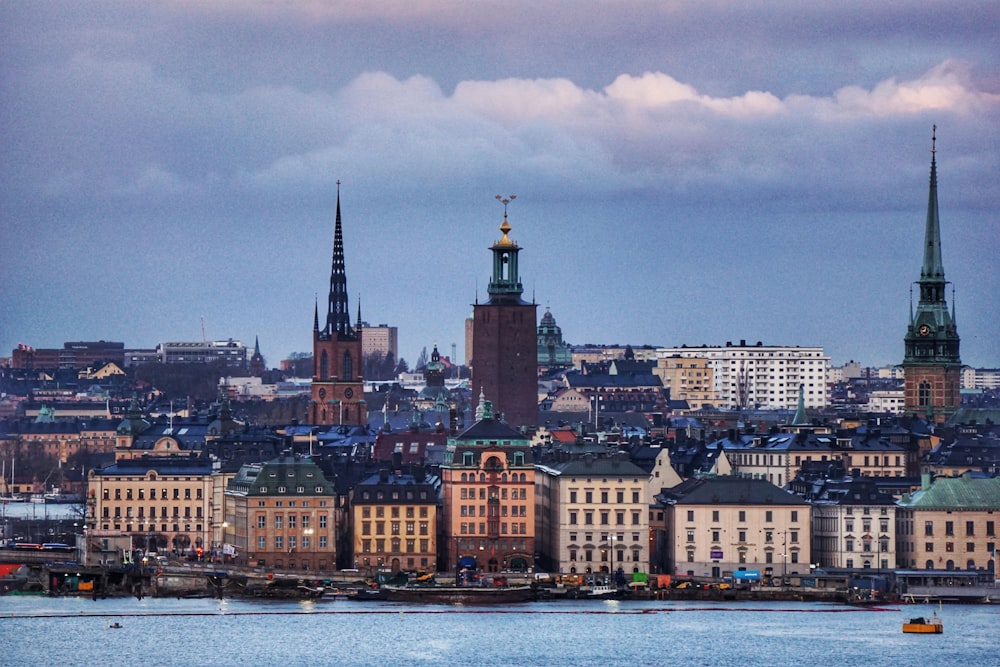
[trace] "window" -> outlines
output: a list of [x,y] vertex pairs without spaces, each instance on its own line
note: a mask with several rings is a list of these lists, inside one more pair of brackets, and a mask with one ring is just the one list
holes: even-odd
[[274,520],[274,526],[276,530],[283,530],[283,515],[275,515]]
[[746,543],[746,531],[741,529],[738,533],[738,541],[742,543]]
[[258,550],[266,550],[266,536],[260,535],[258,537],[258,541],[257,546]]
[[791,513],[791,522],[798,522],[798,511],[796,510],[792,510]]
[[283,541],[283,536],[279,535],[275,536],[275,550],[281,550],[284,548]]
[[687,533],[687,542],[694,542],[695,540],[695,534],[693,530],[688,530]]
[[925,536],[934,536],[933,527],[933,521],[925,521]]
[[945,536],[954,536],[954,521],[945,521]]
[[695,519],[694,518],[694,511],[692,510],[688,510],[687,513],[687,521],[692,523]]
[[319,516],[319,527],[324,529],[327,528],[327,515],[323,514],[322,514],[320,515]]
[[257,529],[266,529],[266,516],[262,514],[263,515],[258,515],[257,520]]
[[[741,509],[738,513],[738,521],[742,523],[746,522],[746,511]],[[744,541],[746,540],[742,540],[740,541]]]
[[934,550],[934,544],[931,542],[926,542],[925,545],[925,551],[928,552],[933,552]]
[[975,534],[974,525],[974,521],[966,521],[966,536],[974,536]]
[[[773,521],[773,511],[769,510],[765,511],[765,522],[769,524],[774,522]],[[714,517],[715,512],[713,512],[713,520],[717,520]]]
[[718,523],[720,519],[720,515],[718,510],[712,510],[712,522]]

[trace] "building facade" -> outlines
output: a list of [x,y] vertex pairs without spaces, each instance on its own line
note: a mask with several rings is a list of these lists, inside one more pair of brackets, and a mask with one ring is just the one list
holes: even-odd
[[[314,315],[313,338],[313,369],[309,415],[309,423],[319,425],[361,424],[366,422],[366,412],[362,371],[362,348],[361,335],[351,323],[349,310],[339,189],[338,184],[332,266],[325,324],[321,329],[317,304]],[[361,322],[359,309],[357,321]]]
[[897,546],[899,566],[912,569],[947,570],[985,570],[996,573],[997,524],[1000,513],[1000,478],[980,478],[969,475],[953,478],[933,478],[925,473],[921,489],[900,499],[897,504]]
[[363,322],[359,326],[362,345],[362,354],[366,357],[376,354],[383,358],[388,354],[392,353],[392,358],[398,362],[398,328],[384,324],[373,326]]
[[686,401],[692,410],[715,407],[718,403],[714,387],[714,372],[707,358],[684,357],[678,356],[662,357],[657,360],[657,364],[653,369],[653,373],[660,377],[671,399]]
[[423,473],[413,474],[391,473],[385,470],[361,482],[355,490],[352,506],[354,567],[369,574],[374,569],[388,568],[394,573],[402,570],[426,573],[437,571],[437,514],[440,479]]
[[548,307],[545,312],[537,329],[538,363],[539,373],[549,373],[572,367],[572,355],[569,348],[563,340],[562,331]]
[[89,472],[86,524],[92,529],[120,531],[132,537],[134,547],[150,551],[168,551],[180,556],[199,556],[212,546],[212,507],[213,468],[210,460],[170,456],[152,457],[120,460],[110,466]]
[[649,474],[627,459],[586,457],[555,464],[537,466],[536,485],[538,550],[545,566],[554,572],[571,573],[616,573],[628,581],[633,573],[649,571],[649,500],[647,494]]
[[284,455],[264,463],[245,464],[228,484],[224,493],[225,511],[223,551],[241,565],[307,570],[328,571],[336,569],[337,559],[338,503],[334,485],[326,479],[322,471],[308,456]]
[[476,422],[466,430],[449,439],[442,466],[442,551],[447,554],[443,567],[453,572],[461,568],[492,572],[507,570],[526,571],[534,567],[535,543],[535,469],[532,462],[530,440],[494,418],[491,404],[481,396]]
[[925,231],[923,262],[919,280],[919,300],[915,314],[912,309],[904,340],[904,356],[903,363],[906,413],[922,416],[929,421],[944,421],[958,410],[961,401],[960,392],[962,366],[959,353],[960,342],[953,312],[949,312],[946,296],[946,281],[943,268],[937,194],[936,163],[936,134],[932,141],[932,155],[929,194]]
[[716,578],[731,576],[737,571],[757,572],[760,578],[774,578],[809,572],[811,535],[810,508],[805,500],[766,481],[728,477],[692,478],[675,487],[664,490],[657,498],[657,505],[662,506],[665,514],[667,558],[672,574],[679,576],[700,576]]
[[488,302],[474,304],[472,371],[471,387],[490,396],[497,411],[507,423],[515,427],[536,425],[538,418],[537,374],[538,364],[536,313],[537,305],[522,300],[523,289],[518,270],[519,246],[509,238],[510,226],[507,218],[505,205],[505,215],[501,226],[502,238],[492,245],[493,271],[488,288]]
[[736,345],[728,341],[724,347],[701,346],[657,349],[657,359],[683,358],[706,359],[713,374],[714,389],[718,403],[716,407],[733,410],[760,409],[795,409],[800,385],[802,386],[806,408],[823,408],[829,404],[830,396],[828,373],[830,360],[821,347],[766,346],[759,342],[748,346],[743,339]]

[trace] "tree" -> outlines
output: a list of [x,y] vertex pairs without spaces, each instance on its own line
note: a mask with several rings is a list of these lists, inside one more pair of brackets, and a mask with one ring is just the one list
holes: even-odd
[[405,359],[401,357],[400,358],[394,369],[393,374],[394,377],[398,377],[400,374],[409,372],[409,368]]
[[416,368],[419,369],[426,367],[428,360],[428,356],[426,347],[423,347],[417,361]]

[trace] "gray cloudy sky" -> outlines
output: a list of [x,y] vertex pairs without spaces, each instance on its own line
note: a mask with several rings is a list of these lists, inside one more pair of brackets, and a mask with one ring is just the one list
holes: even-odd
[[0,356],[20,342],[50,348],[68,340],[122,340],[129,348],[202,338],[238,338],[251,345],[256,334],[271,366],[294,351],[310,351],[314,295],[326,298],[337,180],[341,180],[350,307],[369,321],[399,326],[401,355],[413,364],[422,347],[463,351],[464,320],[488,283],[502,209],[493,196],[517,194],[509,212],[526,294],[553,312],[569,343],[723,344],[728,340],[825,347],[836,365],[854,359],[874,366],[902,361],[910,284],[920,276],[932,125],[936,123],[945,275],[955,283],[963,362],[979,366],[1000,366],[1000,6],[995,2],[699,2],[585,0],[540,2],[167,0],[160,2],[0,2],[0,248]]

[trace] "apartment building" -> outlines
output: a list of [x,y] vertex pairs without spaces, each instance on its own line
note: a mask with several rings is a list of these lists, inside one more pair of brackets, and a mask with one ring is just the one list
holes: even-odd
[[89,472],[86,522],[90,529],[120,531],[131,536],[135,547],[150,550],[168,550],[180,555],[198,554],[211,547],[212,535],[212,462],[206,459],[193,459],[186,457],[160,456],[119,460],[115,464]]
[[921,489],[911,494],[906,494],[897,502],[897,547],[899,567],[915,569],[958,570],[987,570],[996,572],[997,525],[1000,514],[1000,478],[974,477],[968,474],[953,478],[933,477],[929,474],[923,474]]
[[823,408],[830,402],[829,379],[830,360],[821,347],[764,346],[761,342],[749,346],[742,339],[737,346],[728,341],[724,347],[712,346],[664,348],[657,349],[657,360],[677,357],[706,360],[713,373],[713,386],[719,407],[725,409],[794,409],[797,405],[799,386],[802,390],[806,408]]
[[543,559],[544,565],[552,571],[571,573],[614,572],[629,581],[633,572],[648,572],[650,567],[648,473],[625,458],[586,456],[568,461],[536,466],[537,530],[537,549]]
[[653,373],[661,378],[664,388],[668,391],[672,400],[685,400],[692,410],[715,407],[718,401],[714,385],[714,371],[707,358],[676,356],[662,357],[657,360],[657,364],[653,369]]
[[223,551],[241,565],[324,571],[337,569],[338,503],[336,489],[310,457],[289,454],[280,456],[265,463],[252,463],[243,465],[227,486],[224,494],[225,510]]
[[359,483],[355,491],[352,506],[354,567],[369,573],[373,568],[388,568],[395,572],[403,571],[435,572],[437,568],[437,513],[440,479],[421,472],[414,474],[390,473],[387,469]]
[[700,576],[718,578],[732,575],[736,571],[756,572],[762,578],[773,578],[809,572],[811,535],[810,508],[805,500],[764,480],[733,477],[704,477],[690,479],[675,487],[663,490],[654,500],[656,506],[662,508],[664,521],[657,529],[664,532],[665,562],[669,572],[677,576]]

